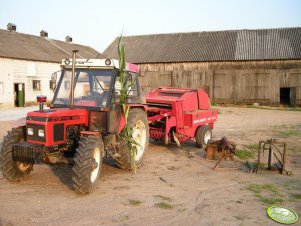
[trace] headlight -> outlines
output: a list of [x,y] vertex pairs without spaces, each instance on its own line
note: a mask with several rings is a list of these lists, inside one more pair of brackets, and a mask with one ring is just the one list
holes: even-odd
[[34,132],[33,128],[28,128],[27,131],[28,136],[29,135],[33,135],[34,133]]
[[43,137],[45,136],[44,131],[45,130],[39,129],[38,132],[38,136]]

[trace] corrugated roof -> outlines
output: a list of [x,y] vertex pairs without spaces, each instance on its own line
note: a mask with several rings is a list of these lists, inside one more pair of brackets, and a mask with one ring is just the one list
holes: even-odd
[[[127,36],[123,37],[123,42],[126,47],[126,61],[134,63],[148,63],[171,62],[186,62],[225,61],[248,60],[268,60],[291,59],[301,59],[301,28],[280,28],[278,29],[244,30],[216,31],[212,32],[198,32],[182,33],[162,34],[135,36]],[[103,53],[104,56],[118,59],[117,48],[119,37],[117,37],[107,48]]]
[[100,58],[100,53],[91,47],[52,39],[48,38],[43,38],[39,36],[35,36],[21,33],[13,31],[9,31],[0,29],[0,57],[18,59],[38,61],[51,62],[60,62],[64,58],[70,58],[72,54],[72,50],[76,49],[79,50],[79,55],[83,58]]

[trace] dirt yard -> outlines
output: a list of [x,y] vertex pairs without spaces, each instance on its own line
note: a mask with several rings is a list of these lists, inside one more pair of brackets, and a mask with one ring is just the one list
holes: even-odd
[[[293,176],[286,176],[264,170],[257,174],[248,172],[245,164],[246,160],[239,159],[240,170],[236,169],[233,161],[227,161],[213,172],[212,168],[216,161],[204,160],[204,150],[197,149],[191,142],[179,148],[175,145],[166,146],[159,143],[151,143],[143,164],[136,174],[117,169],[109,160],[103,166],[101,180],[97,189],[94,193],[87,195],[78,195],[71,189],[71,167],[52,167],[45,165],[36,165],[28,180],[18,183],[12,183],[0,176],[0,225],[172,225],[211,225],[215,226],[256,225],[279,225],[267,217],[265,209],[273,203],[292,208],[301,216],[301,112],[293,111],[267,110],[249,108],[217,107],[219,111],[219,118],[213,131],[214,139],[219,139],[224,136],[238,144],[238,150],[249,150],[249,162],[254,162],[256,145],[259,140],[277,138],[288,143],[288,168],[293,171]],[[1,122],[0,133],[1,137],[14,122]]]

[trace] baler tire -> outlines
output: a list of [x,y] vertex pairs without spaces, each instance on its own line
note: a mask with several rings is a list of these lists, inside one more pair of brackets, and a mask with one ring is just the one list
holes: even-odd
[[8,133],[4,138],[0,152],[0,167],[3,177],[11,181],[21,181],[25,179],[30,173],[33,169],[33,164],[24,163],[17,161],[14,160],[13,153],[13,144],[14,144],[18,143],[24,140],[23,129],[22,127],[16,127],[18,128],[14,128],[10,131]]
[[[129,127],[134,129],[140,126],[143,128],[138,131],[139,135],[143,135],[145,136],[141,138],[143,143],[142,145],[142,149],[144,150],[138,150],[134,160],[133,158],[132,158],[130,149],[126,141],[121,140],[119,148],[117,150],[117,154],[114,158],[115,162],[118,167],[123,169],[132,171],[135,170],[135,167],[138,168],[140,167],[144,156],[148,149],[149,137],[149,128],[146,113],[142,109],[136,108],[134,108],[129,111],[128,119],[128,123],[127,121]],[[133,135],[135,132],[134,130]]]
[[[197,147],[202,148],[202,147],[207,145],[208,143],[212,138],[212,132],[211,128],[207,125],[202,125],[204,126],[199,126],[196,132],[195,137]],[[206,136],[208,136],[209,134],[210,138],[206,138]]]
[[83,136],[80,138],[79,145],[76,151],[74,159],[74,164],[72,170],[72,177],[73,187],[75,191],[81,194],[84,194],[92,192],[95,190],[99,180],[101,170],[103,151],[104,153],[104,145],[102,139],[99,137],[91,135],[92,136]]

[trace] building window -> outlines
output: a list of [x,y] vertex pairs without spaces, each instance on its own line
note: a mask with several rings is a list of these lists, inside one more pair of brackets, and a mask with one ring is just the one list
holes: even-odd
[[32,81],[33,89],[34,90],[41,90],[40,81],[38,80],[34,80]]
[[3,94],[4,92],[4,83],[2,82],[0,82],[0,94]]

